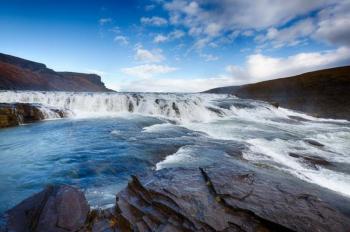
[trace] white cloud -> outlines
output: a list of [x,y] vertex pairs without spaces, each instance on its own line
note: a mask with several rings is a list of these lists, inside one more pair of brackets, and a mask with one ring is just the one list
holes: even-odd
[[163,26],[167,24],[169,22],[164,18],[156,16],[154,16],[150,18],[148,17],[142,17],[140,21],[141,21],[142,24],[146,25],[159,26]]
[[159,34],[155,36],[153,41],[156,43],[162,43],[168,40],[169,39],[168,36],[165,36],[161,34]]
[[160,43],[173,40],[182,38],[185,34],[182,30],[177,30],[177,29],[171,32],[167,35],[159,34],[155,36],[153,42],[158,43]]
[[243,32],[242,35],[248,37],[253,36],[254,35],[254,31],[252,30],[247,30]]
[[[298,16],[301,16],[309,12],[330,4],[336,2],[335,0],[311,0],[307,1],[301,0],[288,1],[272,0],[259,0],[255,1],[237,0],[173,0],[164,3],[164,8],[170,13],[170,22],[173,24],[180,24],[194,30],[196,28],[203,33],[211,33],[216,32],[222,29],[233,31],[237,29],[263,29],[268,27],[281,25]],[[213,25],[207,29],[209,24]]]
[[112,19],[110,18],[103,18],[99,19],[99,23],[102,27],[104,25],[112,22]]
[[289,27],[279,30],[274,27],[269,28],[267,31],[266,35],[256,37],[256,40],[261,43],[266,42],[271,42],[272,45],[277,48],[282,47],[287,45],[291,46],[296,45],[300,42],[301,39],[304,39],[310,36],[315,30],[316,29],[312,19],[308,18],[309,19],[302,20],[296,23]]
[[156,6],[153,4],[148,4],[150,5],[146,5],[145,8],[146,11],[150,11],[154,9]]
[[173,31],[168,34],[170,35],[168,35],[170,39],[177,39],[182,38],[185,34],[186,33],[181,30],[176,29],[176,30]]
[[235,83],[234,79],[230,77],[220,76],[213,78],[175,78],[177,79],[171,78],[155,78],[145,79],[123,83],[120,86],[120,91],[125,91],[148,92],[199,92],[207,90],[213,88],[225,86],[234,85]]
[[124,36],[120,35],[116,36],[114,39],[114,41],[117,42],[121,45],[128,45],[129,43],[128,38]]
[[190,15],[196,15],[194,14],[198,13],[199,9],[199,6],[197,2],[193,1],[191,2],[183,8],[184,12],[185,12]]
[[135,56],[135,60],[146,63],[157,63],[162,61],[166,59],[165,58],[162,54],[162,50],[160,49],[156,49],[151,51],[143,48],[141,45],[137,45],[135,48],[135,52],[136,52]]
[[[271,0],[258,0],[254,1],[238,0],[168,0],[166,1],[161,1],[165,10],[169,12],[169,23],[186,28],[189,35],[194,38],[194,49],[200,50],[212,43],[221,44],[215,40],[219,39],[222,45],[230,43],[239,35],[244,36],[255,36],[260,33],[257,40],[260,44],[264,42],[277,48],[285,46],[293,46],[307,42],[307,40],[314,37],[336,45],[345,45],[349,46],[349,39],[350,33],[349,20],[350,2],[347,0],[295,0],[291,1]],[[310,12],[316,12],[320,10],[325,17],[321,17],[317,14],[310,14]],[[300,21],[295,23],[295,19],[300,19]],[[319,28],[315,36],[314,35],[317,28]],[[311,17],[305,20],[306,16]]]
[[277,78],[295,75],[306,72],[335,66],[350,61],[350,48],[343,47],[338,49],[328,51],[309,53],[301,53],[284,58],[278,58],[267,56],[260,54],[256,54],[248,56],[246,64],[242,67],[232,65],[226,66],[226,72],[231,75],[222,75],[212,78],[158,78],[154,75],[168,73],[176,70],[176,68],[159,65],[144,65],[123,69],[122,71],[130,76],[141,77],[142,79],[127,81],[120,84],[118,90],[123,91],[158,92],[198,92],[207,90],[213,88],[225,86],[237,85]]
[[314,36],[316,38],[327,42],[333,44],[342,46],[343,45],[350,47],[350,1],[340,1],[340,3],[322,10],[318,15],[319,20],[318,24],[318,28]]
[[205,33],[210,36],[215,36],[219,35],[222,28],[222,25],[221,25],[217,23],[210,23],[210,25],[209,23],[205,29]]
[[208,62],[209,61],[215,61],[219,59],[220,58],[211,54],[201,53],[200,52],[199,56],[204,59],[204,60]]
[[277,78],[285,77],[300,74],[306,72],[347,64],[350,60],[350,48],[342,47],[334,50],[319,52],[301,53],[284,58],[278,58],[267,56],[260,54],[249,55],[244,67],[230,66],[227,67],[227,71],[237,80],[241,81],[241,83],[254,82]]
[[[177,70],[177,68],[168,66],[166,65],[146,64],[142,65],[132,67],[124,68],[121,71],[126,74],[130,76],[141,78],[147,78],[152,77],[156,75],[169,73]],[[150,83],[151,82],[147,83],[150,84]]]

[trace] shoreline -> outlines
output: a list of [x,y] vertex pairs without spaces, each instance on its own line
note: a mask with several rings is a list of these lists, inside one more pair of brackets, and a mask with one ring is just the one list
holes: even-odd
[[[98,209],[90,209],[83,193],[79,190],[73,187],[65,185],[57,186],[49,186],[44,190],[23,201],[6,213],[6,226],[1,231],[26,231],[30,228],[37,231],[91,231],[95,232],[110,231],[225,231],[259,231],[348,231],[350,227],[350,204],[350,200],[334,193],[285,175],[276,176],[276,170],[254,167],[238,160],[235,165],[218,165],[201,168],[172,168],[156,171],[149,175],[142,177],[133,176],[127,187],[117,194],[114,207],[102,210]],[[339,209],[339,203],[336,207],[333,203],[341,201],[343,209]]]

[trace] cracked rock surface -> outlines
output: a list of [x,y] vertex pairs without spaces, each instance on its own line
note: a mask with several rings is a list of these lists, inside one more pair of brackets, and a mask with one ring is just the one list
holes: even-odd
[[[273,171],[267,172],[255,169],[239,162],[235,165],[221,166],[215,165],[202,168],[180,168],[162,169],[148,176],[140,178],[134,176],[126,188],[116,195],[116,202],[115,207],[104,210],[91,210],[87,214],[86,201],[77,189],[65,186],[74,197],[63,197],[60,188],[56,189],[54,194],[44,191],[25,201],[8,212],[9,224],[7,231],[91,231],[96,232],[119,231],[326,231],[350,231],[350,219],[338,209],[322,199],[318,196],[327,196],[334,199],[334,193],[323,193],[316,186],[283,176],[279,176]],[[40,216],[30,217],[22,211],[30,208],[35,208],[35,214]],[[14,220],[18,222],[30,222],[21,227],[15,227]],[[343,199],[342,204],[348,204],[349,200],[339,197],[337,201]],[[47,194],[50,196],[44,205],[41,203]],[[64,226],[64,230],[56,225]],[[74,207],[69,210],[71,203]]]

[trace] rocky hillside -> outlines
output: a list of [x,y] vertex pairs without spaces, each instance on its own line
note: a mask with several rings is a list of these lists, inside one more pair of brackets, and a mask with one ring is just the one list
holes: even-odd
[[278,103],[282,107],[288,108],[305,112],[312,115],[320,117],[350,120],[350,66],[321,70],[302,74],[296,76],[278,79],[240,86],[232,86],[213,89],[206,91],[208,93],[224,93],[233,94],[241,98],[247,98],[260,100]]
[[68,72],[57,72],[48,68],[43,64],[4,54],[0,53],[0,90],[30,90],[53,91],[80,91],[95,92],[112,91],[107,89],[102,81],[100,76],[93,74],[88,74]]

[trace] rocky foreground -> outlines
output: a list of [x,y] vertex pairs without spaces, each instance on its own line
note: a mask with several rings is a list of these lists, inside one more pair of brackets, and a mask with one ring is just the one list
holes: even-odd
[[151,175],[139,178],[134,176],[126,188],[116,195],[115,207],[103,210],[90,209],[83,193],[74,187],[66,186],[50,186],[41,192],[27,199],[6,213],[2,231],[15,232],[36,231],[41,232],[87,231],[99,232],[116,231],[264,231],[318,231],[333,232],[350,231],[350,203],[349,199],[280,173],[272,169],[254,168],[243,162],[238,162],[234,164],[193,169],[174,168],[157,171]]
[[53,114],[58,118],[62,118],[67,116],[67,112],[58,109],[52,108],[43,107],[43,106],[39,104],[17,103],[0,103],[0,128],[16,126],[23,124],[31,123],[43,120],[48,116],[45,114]]

